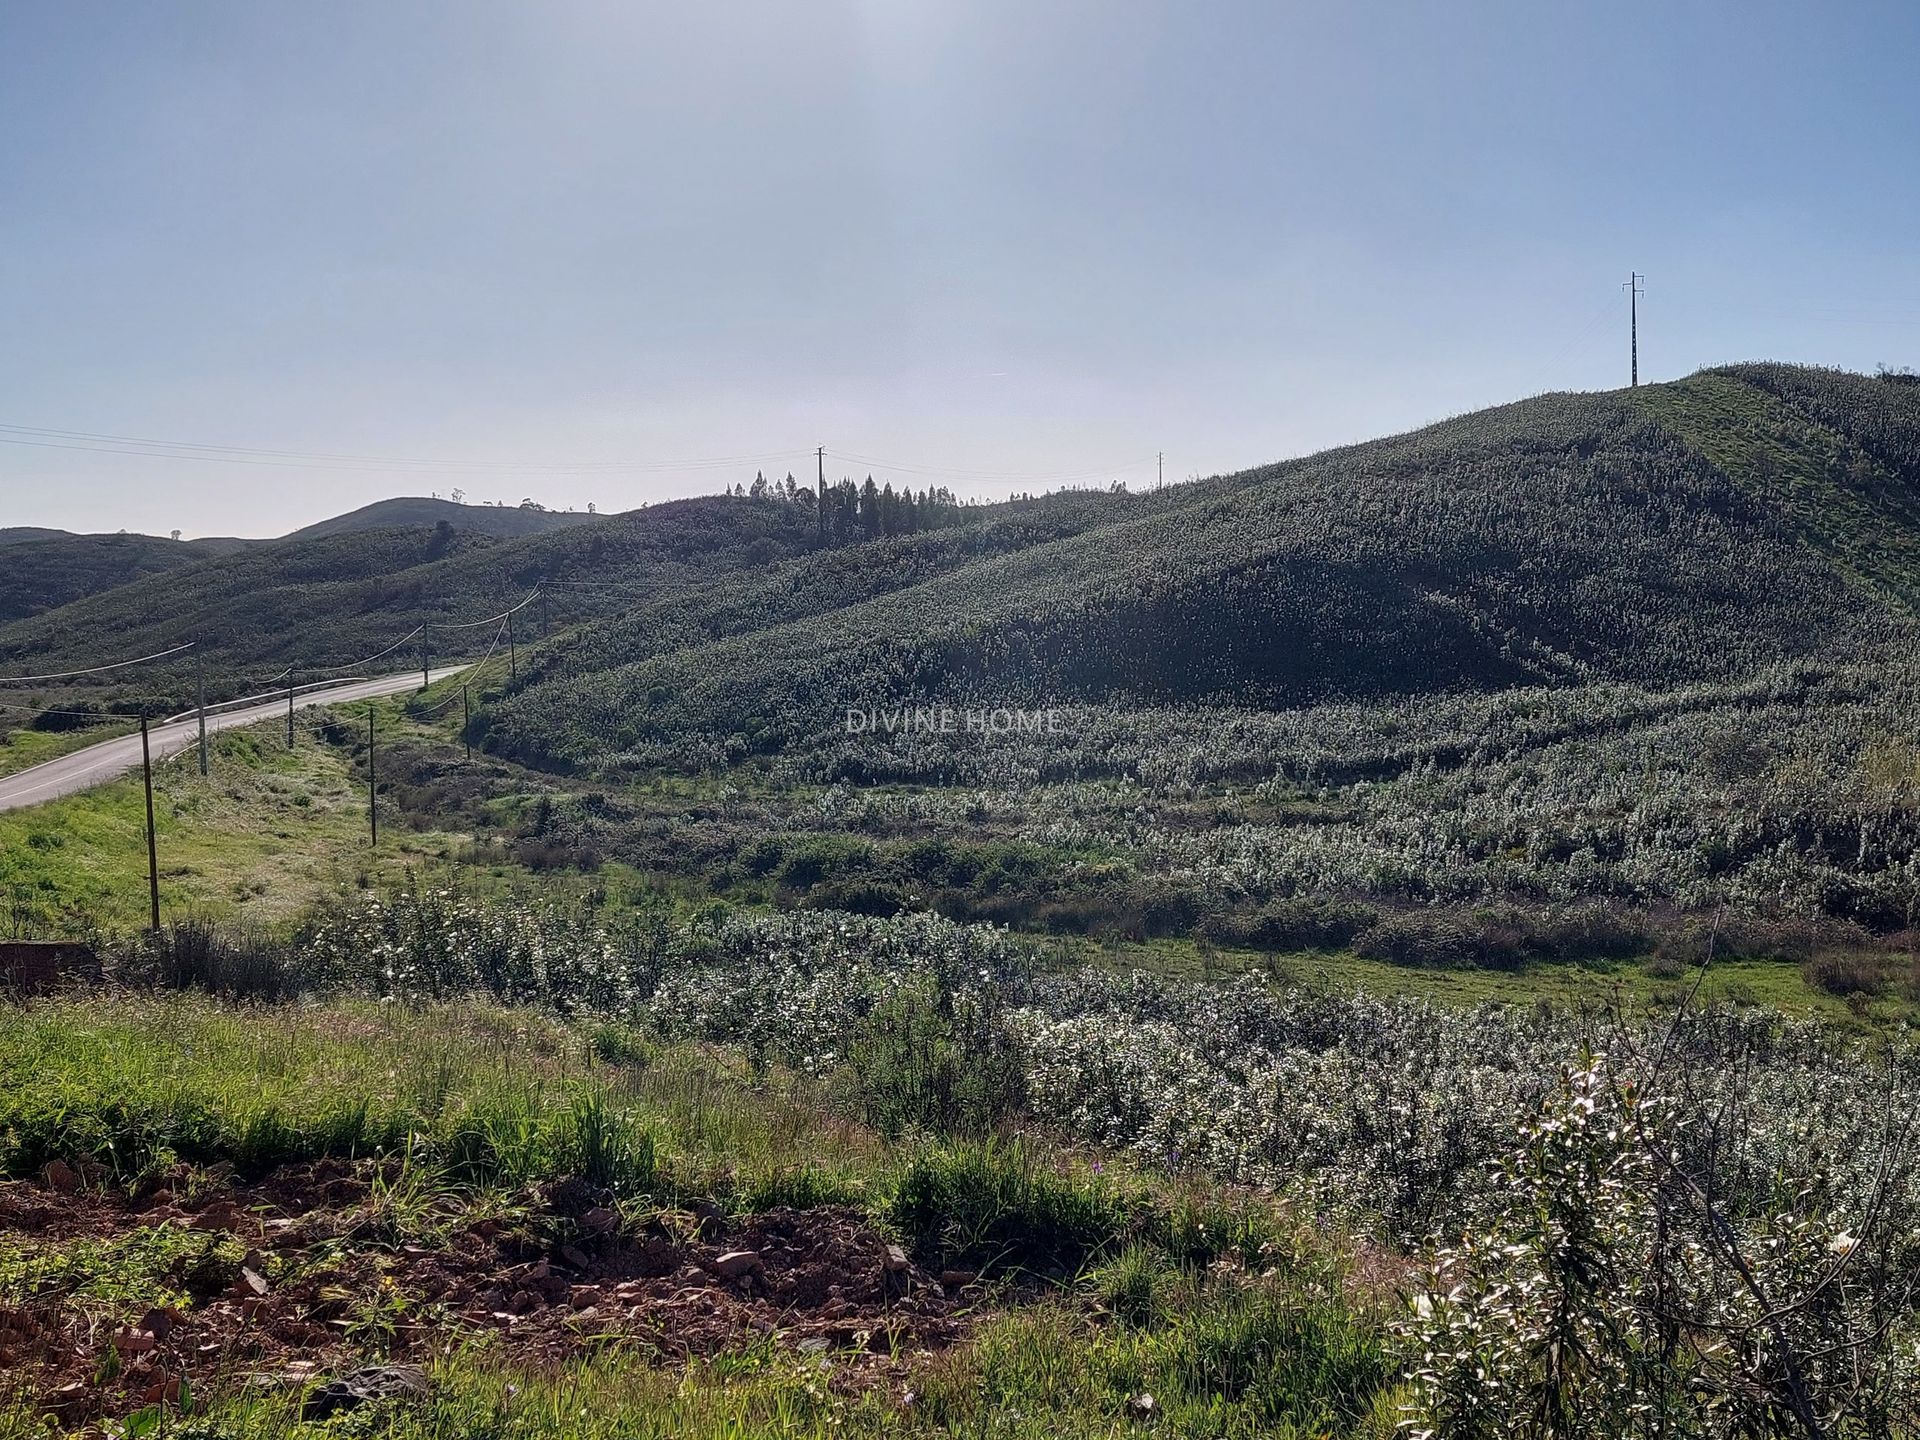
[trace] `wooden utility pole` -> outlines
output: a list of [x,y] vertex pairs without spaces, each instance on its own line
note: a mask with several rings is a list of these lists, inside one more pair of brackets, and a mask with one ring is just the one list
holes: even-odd
[[421,627],[421,656],[422,688],[424,692],[430,685],[430,659],[428,629],[427,622],[423,620]]
[[1640,282],[1645,278],[1632,271],[1625,287],[1630,293],[1630,348],[1631,360],[1630,385],[1637,388],[1638,381],[1637,360],[1637,297],[1644,291]]
[[209,772],[203,653],[196,643],[195,666],[196,700],[198,715],[198,753],[200,774],[205,777]]
[[156,934],[161,928],[160,906],[157,870],[157,850],[148,723],[148,718],[144,706],[141,713],[141,735],[147,852],[149,868],[150,927]]
[[1164,452],[1158,452],[1157,459],[1158,470],[1157,471],[1157,489],[1164,487]]
[[463,716],[462,736],[465,747],[465,753],[468,763],[472,758],[471,732],[470,691],[468,686],[463,684],[462,690]]
[[291,751],[294,747],[294,696],[295,684],[294,673],[290,667],[287,676],[287,717],[286,732],[287,748]]
[[510,654],[510,678],[517,680],[517,650],[513,620],[513,612],[509,611],[506,617],[507,621],[507,635],[509,640]]
[[370,700],[367,714],[368,724],[369,815],[371,845],[376,848],[378,840],[377,815],[375,736],[375,703]]

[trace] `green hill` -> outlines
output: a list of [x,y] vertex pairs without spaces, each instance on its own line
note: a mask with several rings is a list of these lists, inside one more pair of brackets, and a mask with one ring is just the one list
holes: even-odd
[[35,615],[151,575],[167,573],[221,553],[218,542],[177,541],[136,534],[81,534],[27,529],[0,533],[6,564],[0,567],[0,623]]
[[1658,686],[1732,681],[1786,660],[1874,657],[1912,635],[1908,598],[1920,577],[1918,390],[1863,377],[1774,366],[1738,366],[1632,392],[1546,395],[1399,436],[1228,477],[1043,544],[971,559],[877,597],[851,585],[844,606],[796,619],[767,604],[744,634],[723,619],[727,600],[683,597],[647,615],[592,628],[489,718],[496,746],[538,762],[575,767],[638,746],[698,735],[765,750],[832,730],[845,708],[971,696],[998,704],[1097,701],[1291,707],[1329,700],[1619,681]]
[[595,522],[596,514],[554,511],[534,506],[480,506],[427,497],[398,497],[376,502],[288,533],[282,540],[303,540],[368,530],[447,524],[457,529],[499,538],[517,538]]
[[[809,491],[801,501],[713,496],[673,502],[517,539],[498,539],[449,525],[354,531],[267,544],[185,565],[0,628],[0,667],[14,671],[51,671],[161,650],[193,638],[211,662],[210,685],[220,694],[287,667],[315,669],[348,664],[385,648],[425,621],[436,656],[484,650],[493,637],[487,629],[450,629],[503,611],[545,586],[543,601],[516,621],[522,641],[545,629],[664,605],[687,613],[705,595],[742,609],[734,629],[764,623],[769,614],[836,609],[854,592],[867,593],[910,582],[921,565],[936,568],[970,558],[975,541],[942,537],[1028,513],[1049,518],[1011,522],[978,544],[1001,550],[1088,525],[1127,498],[1095,495],[1049,497],[1025,505],[953,510],[940,530],[917,537],[864,543],[818,553],[817,516]],[[178,688],[162,666],[138,672],[138,683]],[[418,651],[409,645],[390,664],[411,664]]]

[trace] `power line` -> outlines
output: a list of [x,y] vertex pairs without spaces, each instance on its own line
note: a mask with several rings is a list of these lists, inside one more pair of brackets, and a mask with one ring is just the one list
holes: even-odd
[[477,628],[502,620],[528,605],[540,595],[540,587],[535,587],[521,602],[498,614],[479,621],[472,622],[450,623],[435,622],[440,629],[456,629]]
[[43,675],[0,677],[0,683],[34,683],[75,678],[124,668],[171,656],[193,648],[193,642],[188,642],[167,650],[136,658],[74,671]]

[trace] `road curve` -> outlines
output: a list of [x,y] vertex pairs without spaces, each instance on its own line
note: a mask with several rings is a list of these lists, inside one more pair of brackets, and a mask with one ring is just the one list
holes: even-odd
[[[0,779],[0,811],[30,806],[97,785],[140,768],[142,742],[137,734],[114,737]],[[418,673],[355,681],[295,695],[295,708],[381,697],[420,688]],[[190,716],[150,727],[149,744],[155,762],[197,744],[198,721]],[[285,717],[287,704],[281,699],[207,716],[209,733]],[[458,665],[435,669],[430,678],[437,681],[469,667]]]

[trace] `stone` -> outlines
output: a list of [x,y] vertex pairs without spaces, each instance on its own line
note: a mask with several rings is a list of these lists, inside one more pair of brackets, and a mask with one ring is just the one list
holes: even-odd
[[764,1270],[764,1263],[757,1252],[743,1250],[724,1253],[713,1260],[713,1268],[725,1278],[736,1278]]
[[904,1249],[900,1245],[890,1244],[885,1247],[883,1266],[888,1272],[901,1272],[909,1269],[910,1259]]
[[42,1168],[41,1176],[47,1186],[61,1193],[72,1194],[80,1188],[80,1178],[78,1173],[63,1160],[55,1159]]
[[301,1409],[302,1420],[321,1420],[374,1403],[416,1401],[428,1396],[429,1387],[425,1374],[419,1367],[407,1364],[365,1367],[316,1387],[304,1400]]
[[974,1283],[977,1278],[976,1272],[957,1269],[942,1271],[940,1282],[943,1287],[950,1291],[959,1291]]
[[173,1311],[162,1307],[153,1307],[146,1311],[136,1323],[136,1328],[153,1336],[156,1341],[164,1342],[173,1329],[176,1322],[176,1317]]
[[580,1218],[581,1227],[590,1234],[603,1235],[610,1234],[619,1228],[620,1217],[617,1211],[605,1206],[595,1206],[585,1211]]

